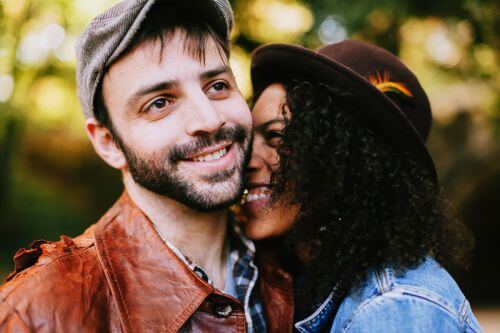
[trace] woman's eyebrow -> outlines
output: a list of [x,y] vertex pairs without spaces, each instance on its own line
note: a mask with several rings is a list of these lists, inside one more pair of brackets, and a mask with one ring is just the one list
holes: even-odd
[[262,132],[266,130],[267,128],[268,127],[276,123],[284,124],[282,119],[272,119],[257,126],[256,129],[257,131]]

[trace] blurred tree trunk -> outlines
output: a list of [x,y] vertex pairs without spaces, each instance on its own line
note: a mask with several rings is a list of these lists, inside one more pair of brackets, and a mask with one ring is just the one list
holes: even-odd
[[6,207],[7,199],[11,184],[11,172],[12,162],[15,152],[17,146],[16,142],[18,137],[19,124],[19,120],[11,116],[6,116],[3,132],[3,136],[0,141],[0,208],[3,212]]

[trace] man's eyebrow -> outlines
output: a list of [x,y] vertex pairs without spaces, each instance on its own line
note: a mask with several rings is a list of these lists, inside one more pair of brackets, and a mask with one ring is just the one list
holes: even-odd
[[284,124],[283,123],[283,119],[273,119],[271,120],[270,120],[261,124],[258,126],[256,128],[258,132],[264,132],[267,128],[268,127],[276,123]]
[[131,95],[127,100],[127,106],[131,106],[138,100],[142,97],[151,93],[164,90],[172,89],[178,87],[180,84],[178,80],[169,80],[171,81],[166,81],[157,83],[149,86],[145,86],[140,88]]
[[214,69],[203,72],[199,75],[199,77],[201,81],[205,81],[212,78],[224,73],[227,73],[232,75],[232,71],[229,66],[221,66]]

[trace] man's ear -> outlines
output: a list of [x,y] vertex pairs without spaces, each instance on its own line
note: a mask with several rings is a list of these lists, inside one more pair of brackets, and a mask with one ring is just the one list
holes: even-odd
[[105,127],[95,118],[87,118],[85,124],[86,132],[90,139],[97,154],[109,165],[117,169],[124,169],[127,165],[125,157],[121,149],[116,144],[110,131]]

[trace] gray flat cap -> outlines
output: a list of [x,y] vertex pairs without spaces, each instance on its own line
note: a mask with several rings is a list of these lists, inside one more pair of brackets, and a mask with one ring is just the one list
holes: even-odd
[[175,7],[182,3],[183,8],[189,7],[195,9],[198,13],[203,12],[203,16],[224,39],[229,43],[229,37],[233,22],[232,10],[228,0],[124,0],[95,18],[91,22],[79,37],[76,44],[78,96],[82,105],[85,118],[94,117],[94,100],[97,87],[107,67],[113,63],[130,45],[142,24],[147,20],[149,12],[160,2],[165,2]]

